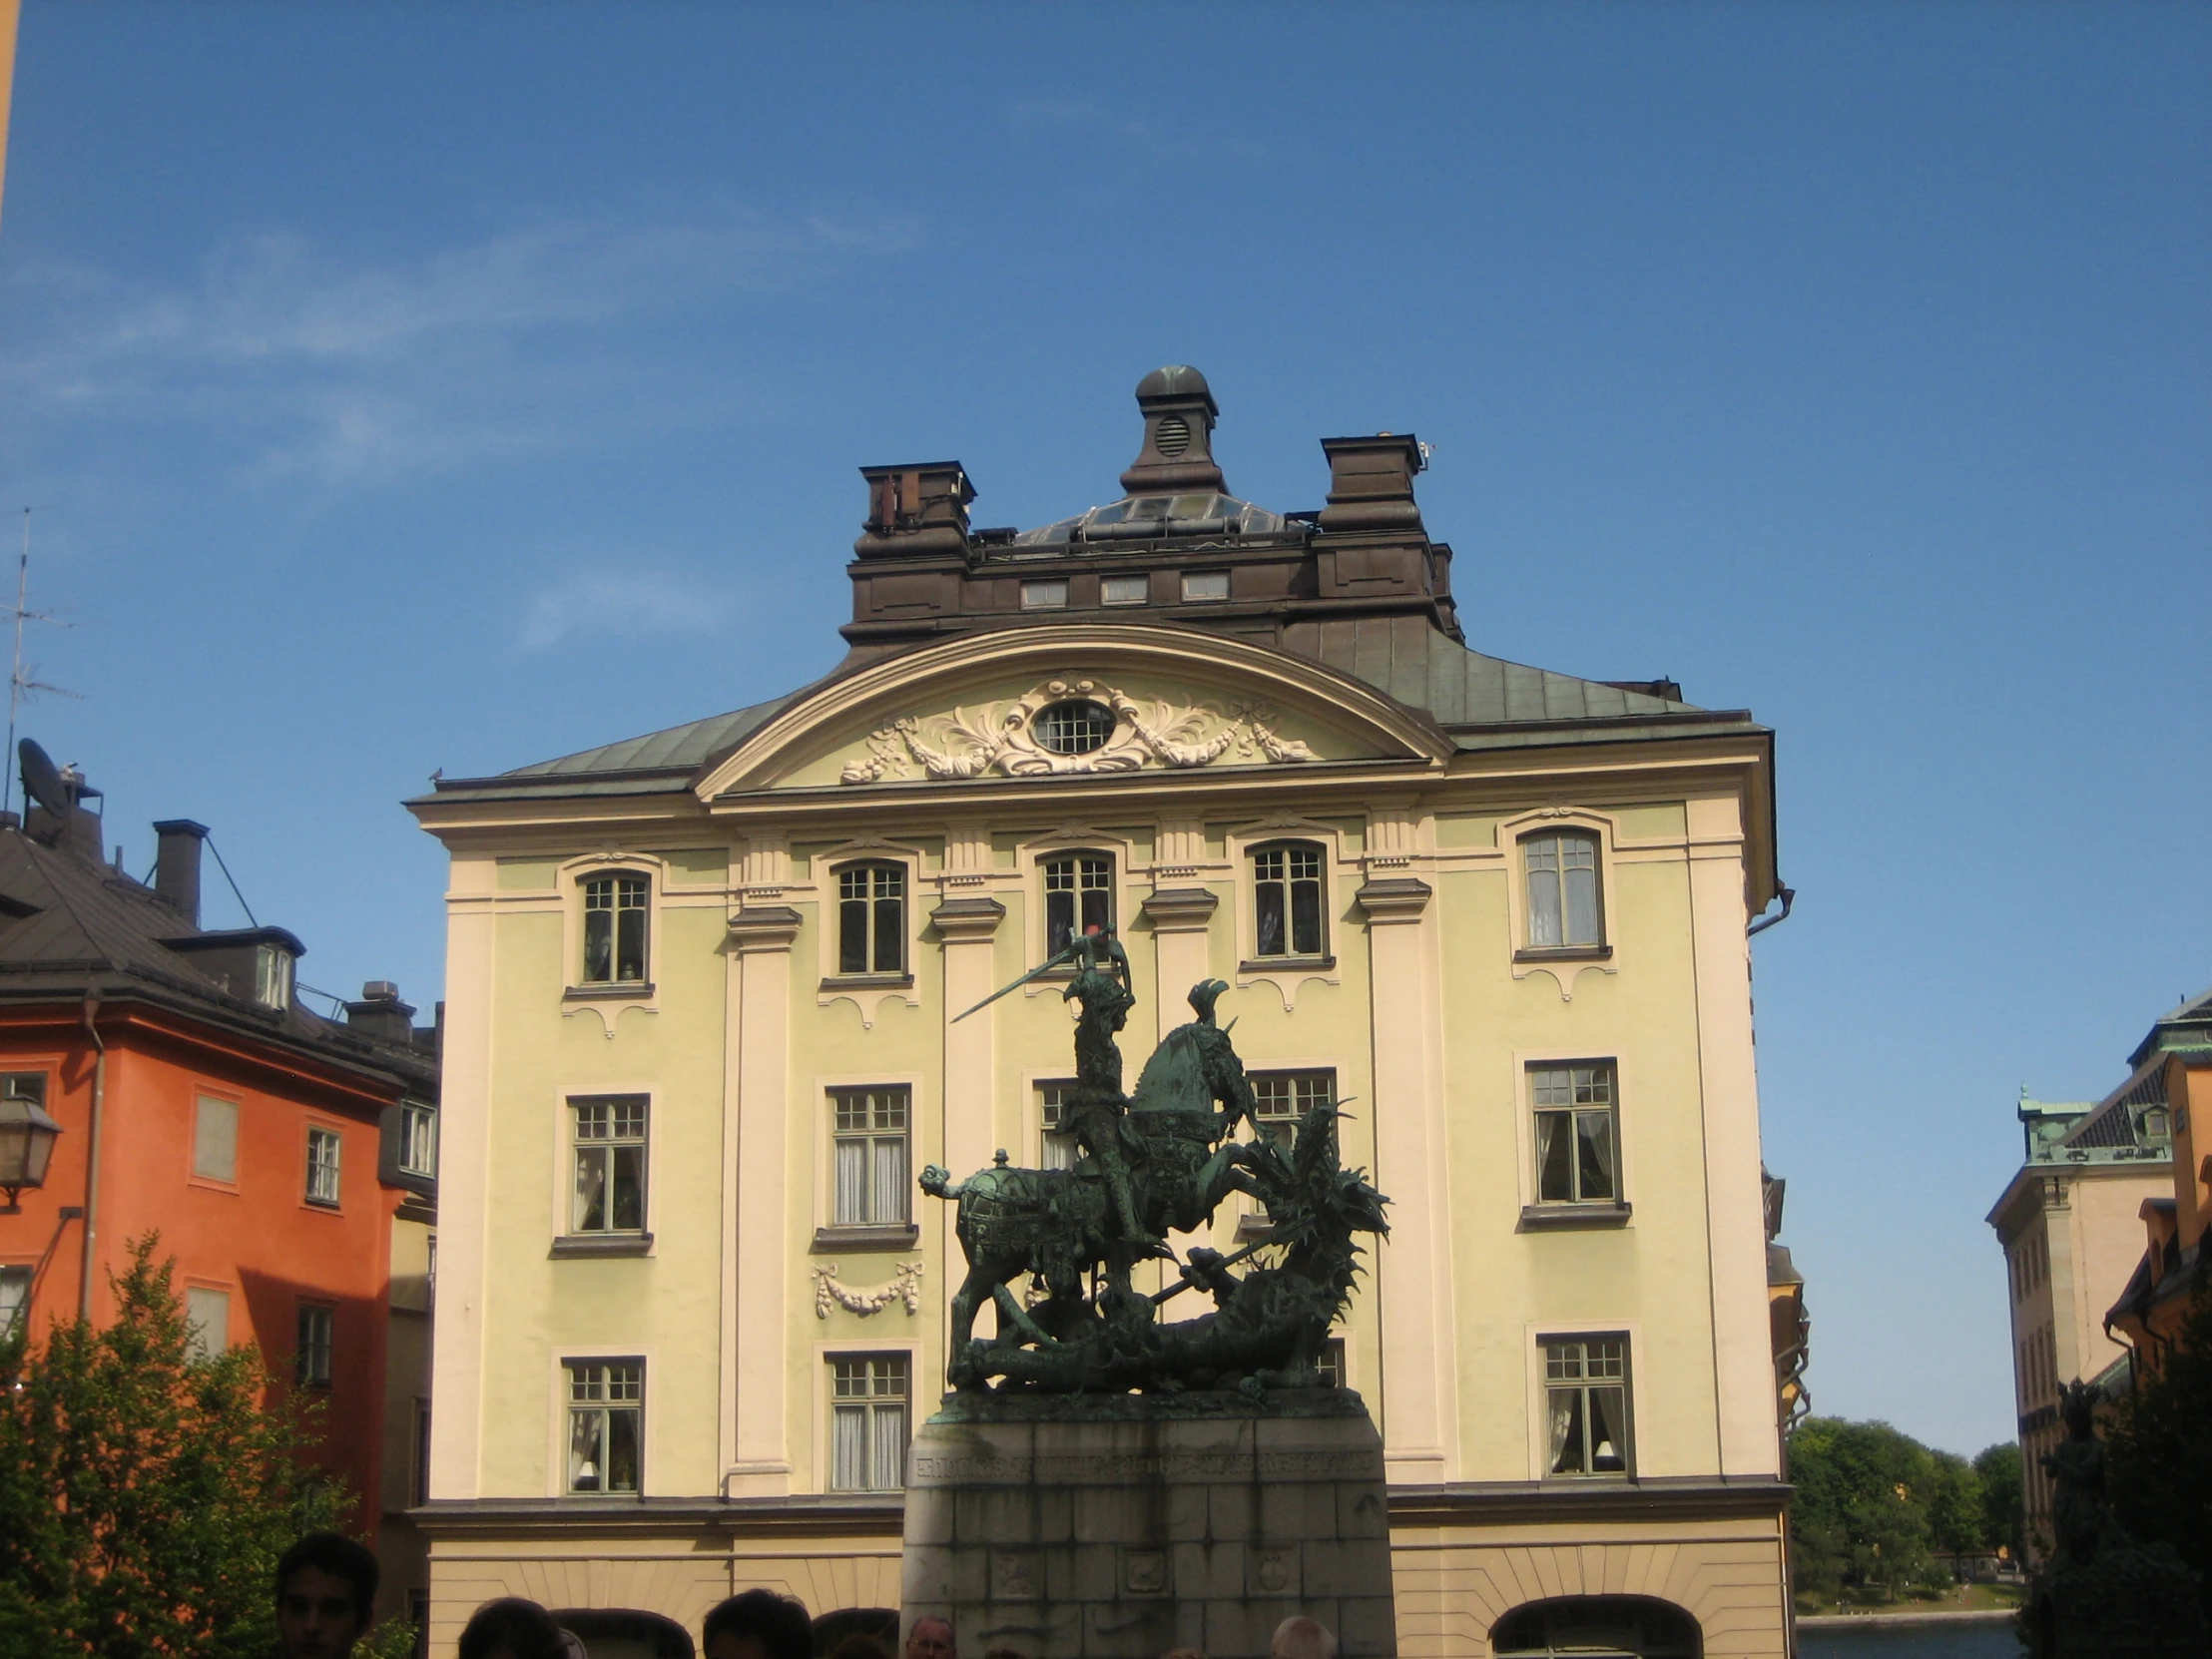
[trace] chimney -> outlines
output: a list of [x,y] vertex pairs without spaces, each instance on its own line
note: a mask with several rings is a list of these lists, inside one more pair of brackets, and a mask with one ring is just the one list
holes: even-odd
[[1323,531],[1401,529],[1422,532],[1422,521],[1413,493],[1412,479],[1425,465],[1416,439],[1411,434],[1397,435],[1386,433],[1364,437],[1326,438],[1320,441],[1331,463],[1332,477],[1328,503],[1317,519]]
[[193,927],[200,923],[202,843],[210,831],[208,827],[189,820],[159,821],[153,826],[158,837],[158,851],[154,885],[156,892],[177,907]]
[[861,536],[854,542],[854,553],[862,559],[966,552],[969,535],[968,505],[976,496],[975,490],[957,461],[860,467],[869,489],[869,512]]
[[413,1041],[412,1017],[416,1009],[401,1000],[395,982],[374,979],[363,984],[361,1000],[345,1003],[346,1026],[374,1040],[394,1045],[409,1046]]
[[1211,432],[1220,413],[1203,373],[1187,365],[1169,365],[1153,371],[1139,382],[1135,395],[1146,424],[1139,454],[1119,480],[1128,495],[1206,490],[1228,493],[1224,478],[1210,451]]

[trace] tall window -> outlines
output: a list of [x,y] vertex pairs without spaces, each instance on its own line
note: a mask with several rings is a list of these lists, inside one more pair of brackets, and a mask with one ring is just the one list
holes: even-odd
[[1037,1085],[1041,1142],[1041,1167],[1048,1170],[1072,1169],[1080,1155],[1067,1111],[1076,1085],[1073,1080],[1062,1079],[1042,1082]]
[[14,1334],[20,1322],[27,1318],[33,1270],[30,1265],[0,1265],[0,1342]]
[[225,1352],[229,1345],[228,1336],[230,1296],[227,1291],[198,1287],[189,1287],[186,1299],[189,1356],[195,1360],[211,1359]]
[[592,877],[583,882],[585,906],[584,927],[584,982],[588,984],[643,982],[647,976],[647,927],[649,880],[644,875],[612,874]]
[[237,1174],[237,1138],[239,1115],[239,1103],[202,1094],[196,1101],[193,1172],[196,1177],[226,1183],[235,1183]]
[[898,973],[904,972],[905,908],[905,869],[899,864],[877,863],[845,866],[838,871],[839,895],[839,974]]
[[437,1114],[435,1108],[424,1103],[408,1101],[401,1104],[399,1122],[398,1167],[405,1173],[434,1178],[437,1168]]
[[331,1382],[334,1327],[334,1311],[326,1306],[302,1304],[297,1309],[295,1369],[295,1381],[299,1385],[328,1387]]
[[648,1102],[644,1095],[573,1098],[575,1176],[570,1230],[577,1234],[643,1231]]
[[1543,1338],[1549,1444],[1548,1472],[1554,1476],[1624,1475],[1631,1469],[1628,1415],[1628,1355],[1625,1337],[1587,1338]]
[[1328,1338],[1316,1360],[1316,1369],[1325,1387],[1346,1387],[1346,1345],[1343,1337]]
[[1530,1067],[1529,1078],[1534,1124],[1537,1199],[1541,1203],[1618,1202],[1620,1195],[1615,1074],[1609,1062],[1573,1065]]
[[338,1131],[311,1126],[307,1133],[307,1171],[305,1197],[309,1203],[334,1208],[340,1203],[342,1139]]
[[1104,853],[1077,853],[1052,856],[1043,861],[1048,955],[1059,951],[1073,939],[1094,926],[1105,930],[1114,926],[1113,859]]
[[569,1439],[566,1488],[572,1493],[637,1493],[640,1489],[642,1434],[642,1362],[573,1361],[566,1363],[569,1392]]
[[286,1008],[290,1003],[294,969],[293,957],[286,949],[272,943],[264,943],[256,949],[256,999],[264,1006],[279,1010]]
[[1603,943],[1600,919],[1597,836],[1586,831],[1555,831],[1526,836],[1521,841],[1526,881],[1528,945],[1532,948],[1596,947]]
[[1322,955],[1326,949],[1323,913],[1323,853],[1321,847],[1304,842],[1257,849],[1253,852],[1257,956]]
[[1250,1076],[1258,1106],[1259,1129],[1277,1142],[1287,1154],[1293,1149],[1297,1128],[1311,1109],[1335,1104],[1336,1073],[1332,1070],[1257,1073]]
[[831,1360],[832,1413],[832,1489],[847,1491],[896,1490],[903,1484],[903,1465],[908,1435],[908,1361],[903,1355],[838,1357]]
[[899,1224],[909,1220],[907,1192],[909,1095],[904,1087],[832,1090],[834,1185],[832,1224],[842,1226]]

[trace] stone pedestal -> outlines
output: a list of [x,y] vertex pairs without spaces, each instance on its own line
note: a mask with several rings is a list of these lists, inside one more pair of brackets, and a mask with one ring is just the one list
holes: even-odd
[[950,1618],[963,1654],[1010,1646],[1035,1659],[1155,1659],[1174,1646],[1198,1647],[1214,1659],[1264,1659],[1275,1626],[1301,1613],[1336,1631],[1347,1659],[1396,1652],[1382,1441],[1360,1397],[1347,1389],[1277,1391],[1259,1404],[1235,1394],[949,1397],[911,1445],[905,1516],[902,1611],[906,1629],[924,1614]]

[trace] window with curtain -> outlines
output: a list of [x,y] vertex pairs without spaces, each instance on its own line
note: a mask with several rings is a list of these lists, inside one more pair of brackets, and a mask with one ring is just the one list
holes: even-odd
[[1598,837],[1589,831],[1561,830],[1528,835],[1521,840],[1526,888],[1527,947],[1535,949],[1597,947],[1603,944],[1598,881],[1599,874]]
[[1530,1096],[1533,1110],[1537,1201],[1544,1204],[1619,1203],[1621,1195],[1618,1167],[1617,1093],[1613,1066],[1606,1061],[1565,1065],[1542,1065],[1529,1067]]
[[647,1096],[572,1097],[574,1181],[570,1229],[575,1235],[643,1231],[648,1119]]
[[236,1102],[204,1094],[199,1096],[196,1103],[193,1172],[196,1177],[234,1185],[237,1177],[237,1142],[239,1106]]
[[569,1441],[567,1463],[567,1490],[574,1493],[639,1493],[642,1458],[642,1361],[571,1361],[566,1364],[569,1391]]
[[1631,1470],[1631,1452],[1627,1409],[1628,1358],[1626,1337],[1543,1338],[1549,1444],[1548,1473],[1554,1476],[1626,1475]]
[[29,1264],[11,1264],[0,1267],[0,1341],[14,1334],[18,1324],[26,1318],[29,1306],[33,1269]]
[[842,1491],[893,1491],[903,1486],[903,1466],[908,1436],[909,1361],[902,1355],[842,1356],[831,1359],[832,1421],[831,1488]]
[[1112,857],[1103,853],[1086,852],[1056,855],[1041,861],[1045,893],[1047,955],[1054,954],[1090,928],[1111,929],[1114,924]]
[[590,877],[584,881],[584,984],[642,983],[647,979],[649,878],[638,874],[610,874]]
[[228,1291],[201,1287],[189,1287],[186,1298],[189,1356],[196,1360],[213,1359],[229,1348],[228,1328],[231,1298]]
[[896,1225],[909,1220],[908,1179],[909,1093],[903,1086],[866,1089],[840,1089],[831,1092],[833,1127],[833,1181],[832,1226]]
[[1335,1104],[1336,1073],[1332,1069],[1304,1071],[1262,1072],[1249,1074],[1257,1105],[1258,1127],[1288,1153],[1295,1147],[1296,1134],[1307,1113],[1315,1108]]
[[905,868],[895,863],[868,863],[843,866],[838,871],[838,974],[851,975],[874,973],[896,974],[905,972]]
[[1256,928],[1255,949],[1258,957],[1316,956],[1326,953],[1323,894],[1323,848],[1309,842],[1260,847],[1252,853]]
[[1080,1156],[1067,1110],[1077,1084],[1071,1079],[1056,1079],[1037,1084],[1040,1127],[1040,1167],[1049,1170],[1072,1169]]
[[321,1128],[310,1128],[307,1133],[307,1172],[305,1196],[308,1202],[320,1206],[336,1208],[340,1203],[342,1138],[337,1131]]

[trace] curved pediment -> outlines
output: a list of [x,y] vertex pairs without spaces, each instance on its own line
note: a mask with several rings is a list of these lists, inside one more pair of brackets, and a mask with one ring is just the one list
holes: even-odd
[[1326,667],[1264,647],[1211,634],[1155,627],[1075,625],[976,634],[879,662],[826,685],[782,712],[701,778],[695,789],[702,802],[784,788],[854,791],[940,782],[1053,779],[1250,768],[1280,769],[1366,760],[1444,759],[1449,741],[1416,715]]

